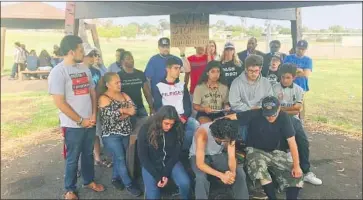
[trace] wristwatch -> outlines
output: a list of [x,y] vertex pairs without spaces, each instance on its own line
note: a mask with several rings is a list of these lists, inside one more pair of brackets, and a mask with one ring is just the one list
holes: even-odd
[[83,118],[81,116],[80,119],[77,123],[78,126],[82,126],[81,125],[83,121]]

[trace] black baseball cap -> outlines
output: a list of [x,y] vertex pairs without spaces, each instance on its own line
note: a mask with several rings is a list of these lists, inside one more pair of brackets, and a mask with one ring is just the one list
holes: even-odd
[[276,97],[272,96],[266,96],[262,101],[262,115],[268,117],[276,114],[278,109],[280,105],[279,101]]
[[281,61],[282,57],[281,59],[282,56],[281,53],[277,52],[276,52],[272,54],[272,58],[275,58],[273,57],[280,59]]
[[308,42],[305,40],[300,40],[299,42],[298,40],[297,47],[300,48],[307,49],[308,47]]
[[163,46],[166,47],[164,46],[170,47],[170,39],[166,37],[162,37],[164,38],[160,38],[158,42],[158,46]]

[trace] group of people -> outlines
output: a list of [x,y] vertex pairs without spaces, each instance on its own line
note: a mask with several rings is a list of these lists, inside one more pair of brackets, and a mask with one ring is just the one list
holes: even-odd
[[[44,49],[40,52],[39,57],[33,48],[29,53],[24,44],[20,44],[19,42],[15,42],[14,64],[13,65],[11,74],[9,80],[15,80],[17,74],[19,70],[22,71],[26,70],[31,71],[35,71],[39,70],[44,71],[49,71],[55,66],[63,60],[60,54],[58,45],[54,45],[53,50],[53,54],[52,56]],[[35,75],[28,75],[27,73],[27,78],[33,79],[46,78],[46,75],[39,76]]]
[[[59,117],[64,133],[66,151],[65,180],[65,199],[78,199],[76,192],[77,170],[80,163],[84,186],[98,192],[104,191],[104,186],[94,182],[94,164],[100,161],[100,138],[108,153],[112,154],[113,170],[111,183],[114,187],[121,190],[125,188],[132,195],[136,197],[142,193],[139,187],[130,176],[126,164],[126,153],[128,149],[130,135],[135,128],[136,122],[140,117],[149,117],[137,134],[137,153],[141,164],[142,176],[145,187],[145,195],[147,199],[160,199],[162,190],[172,179],[178,187],[181,199],[190,199],[193,186],[196,199],[208,199],[210,183],[208,176],[216,177],[223,183],[232,187],[234,199],[248,199],[250,191],[247,182],[247,175],[253,184],[259,182],[269,199],[276,199],[275,190],[286,191],[287,199],[296,199],[304,181],[317,185],[323,184],[310,170],[309,153],[309,143],[302,125],[303,95],[309,90],[308,79],[312,69],[312,60],[305,55],[308,44],[304,39],[297,43],[296,54],[286,55],[278,51],[282,45],[276,39],[270,43],[271,53],[265,54],[256,50],[257,42],[256,38],[249,39],[246,50],[237,54],[233,42],[227,42],[221,55],[217,53],[216,43],[212,41],[205,47],[195,47],[196,54],[186,57],[184,47],[180,47],[180,58],[170,53],[170,39],[161,37],[158,42],[159,53],[150,58],[144,72],[135,69],[132,53],[123,49],[116,49],[116,61],[106,69],[102,63],[98,49],[82,42],[81,38],[72,35],[63,37],[60,46],[60,52],[64,60],[53,68],[49,77],[49,91],[60,111]],[[195,176],[194,182],[180,160],[186,157]],[[240,151],[245,152],[245,161],[238,164],[236,154]],[[149,106],[149,115],[144,107],[142,92]],[[180,73],[185,73],[184,81],[180,81]]]

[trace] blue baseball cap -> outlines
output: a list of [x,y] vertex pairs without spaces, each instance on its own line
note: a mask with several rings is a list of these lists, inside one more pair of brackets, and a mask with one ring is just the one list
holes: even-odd
[[276,97],[272,96],[266,96],[262,101],[262,115],[265,116],[271,116],[276,114],[280,105],[279,101]]
[[308,47],[308,42],[305,40],[300,40],[299,42],[298,40],[297,46],[298,48],[302,48],[307,49]]

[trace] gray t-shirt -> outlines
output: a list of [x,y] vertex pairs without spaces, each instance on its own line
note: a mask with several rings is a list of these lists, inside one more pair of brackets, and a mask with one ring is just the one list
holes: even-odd
[[[211,133],[210,126],[213,122],[209,122],[201,125],[200,128],[207,130],[207,142],[205,150],[205,155],[214,155],[222,153],[223,149],[224,149],[224,145],[221,145],[217,144],[214,138]],[[196,154],[196,145],[195,136],[194,134],[192,144],[190,148],[189,155],[189,157],[197,155]]]
[[[95,88],[94,82],[92,81],[92,77],[91,72],[88,67],[82,64],[77,64],[73,66],[65,66],[63,61],[51,70],[50,74],[48,78],[48,90],[49,94],[54,95],[64,95],[66,101],[71,107],[75,112],[83,118],[90,118],[92,114],[92,102],[90,92],[90,90]],[[59,116],[61,124],[61,127],[77,128],[81,128],[77,123],[60,111]]]
[[[275,97],[279,99],[281,106],[286,107],[291,107],[295,104],[298,103],[302,103],[303,101],[304,92],[302,88],[296,84],[294,83],[289,87],[285,87],[285,88],[280,84],[282,83],[277,83],[272,87],[273,91]],[[294,117],[299,119],[298,115],[295,115]]]

